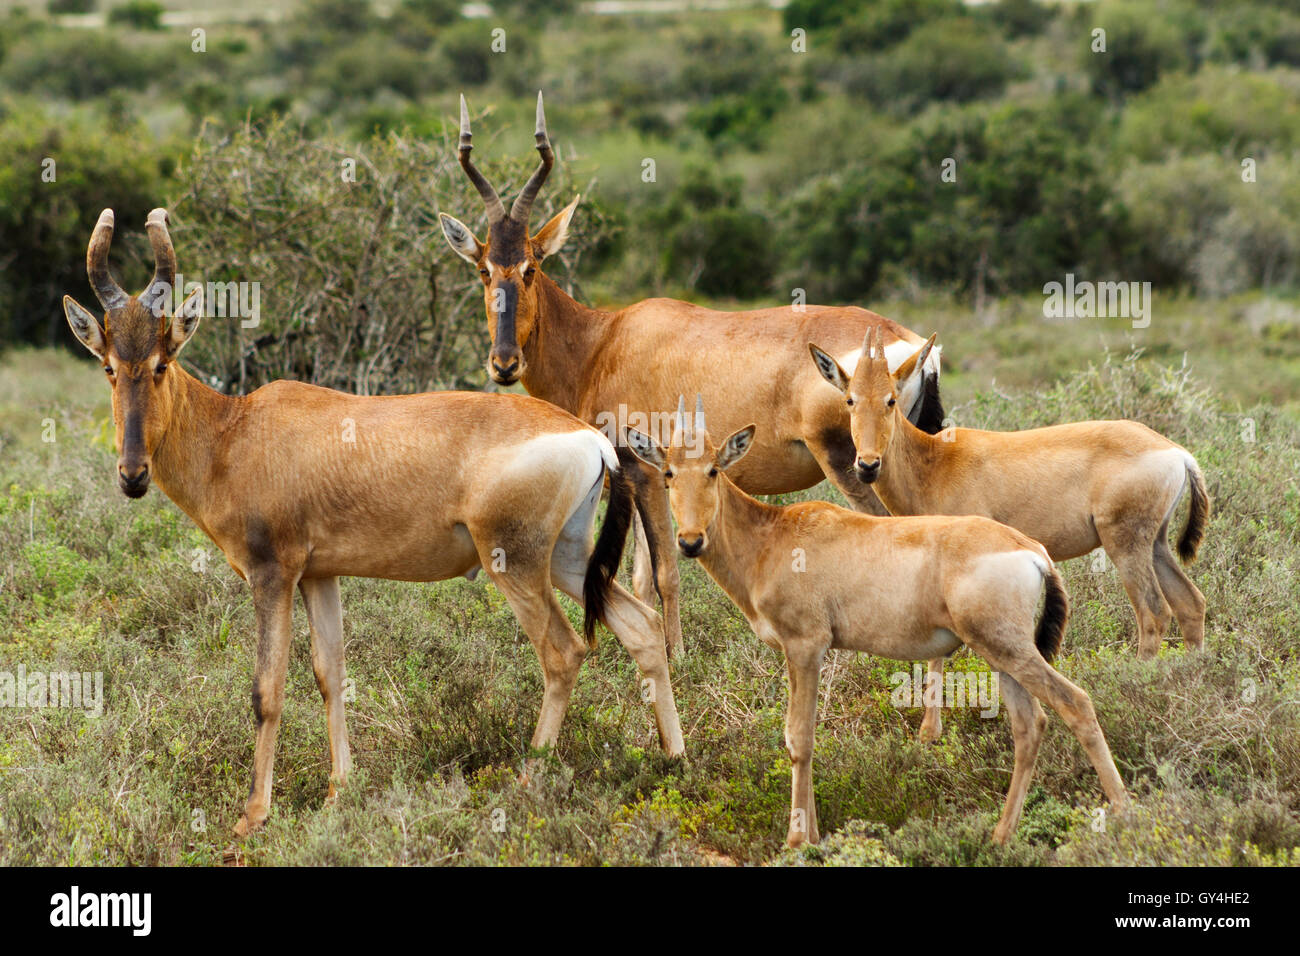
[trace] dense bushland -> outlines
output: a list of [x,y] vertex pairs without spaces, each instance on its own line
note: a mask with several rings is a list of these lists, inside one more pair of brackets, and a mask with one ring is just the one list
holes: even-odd
[[[952,1],[839,0],[709,14],[593,16],[565,3],[540,16],[526,4],[500,5],[493,17],[468,21],[446,0],[404,0],[386,15],[353,0],[302,0],[273,23],[220,22],[197,54],[184,28],[151,29],[145,4],[131,5],[104,30],[86,31],[17,10],[0,20],[0,309],[4,342],[70,343],[57,314],[60,293],[83,288],[75,264],[98,209],[112,204],[133,231],[150,205],[189,202],[193,221],[216,226],[220,209],[198,209],[236,194],[213,186],[210,172],[257,150],[262,135],[283,160],[283,192],[355,226],[352,238],[328,229],[323,246],[356,253],[368,242],[434,259],[427,211],[443,207],[473,217],[450,161],[446,131],[462,90],[480,116],[478,159],[510,190],[530,157],[529,112],[536,88],[548,93],[552,133],[572,182],[591,187],[580,215],[601,254],[585,257],[581,277],[594,297],[627,300],[652,292],[785,301],[799,288],[814,300],[869,301],[938,288],[982,304],[988,297],[1035,291],[1068,272],[1098,280],[1151,281],[1164,290],[1223,297],[1251,289],[1294,291],[1300,266],[1300,190],[1294,153],[1300,138],[1300,12],[1263,0],[1228,7],[1171,0],[1156,15],[1127,0],[1072,5],[1010,0],[969,8]],[[416,264],[386,290],[348,289],[348,307],[381,310],[422,357],[446,351],[449,314],[421,292],[399,318],[393,303]],[[304,293],[268,306],[279,322],[337,324],[335,292]],[[315,160],[356,154],[370,162],[371,184],[345,194]],[[321,282],[320,267],[270,249],[264,258],[273,286]],[[129,280],[142,273],[139,236],[117,258]],[[444,268],[436,298],[469,278]],[[307,358],[292,349],[266,364],[299,368]],[[40,179],[46,157],[59,162],[56,182]],[[356,365],[357,356],[339,353],[312,362]],[[229,265],[219,258],[188,263],[189,272]],[[375,216],[395,196],[403,203],[390,218]],[[441,367],[425,378],[453,382],[457,373]],[[234,228],[240,242],[276,240]],[[349,381],[383,379],[383,364]],[[1105,29],[1105,51],[1094,50],[1096,29]],[[497,28],[505,30],[504,51],[492,47]]]

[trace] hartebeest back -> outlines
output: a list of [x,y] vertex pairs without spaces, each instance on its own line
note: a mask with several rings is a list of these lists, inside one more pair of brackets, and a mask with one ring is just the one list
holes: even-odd
[[[494,381],[505,386],[520,381],[527,390],[606,430],[614,440],[630,415],[668,414],[682,389],[703,393],[719,426],[732,428],[756,420],[769,440],[735,469],[734,480],[750,493],[765,494],[800,490],[829,477],[857,509],[885,513],[872,491],[853,477],[853,451],[846,411],[807,365],[806,344],[811,338],[827,343],[846,366],[852,367],[865,331],[879,328],[895,366],[916,350],[923,338],[888,319],[860,308],[804,305],[726,313],[671,299],[648,299],[618,311],[591,310],[572,299],[541,271],[541,262],[563,247],[578,202],[577,198],[534,234],[529,234],[529,212],[554,162],[539,92],[535,140],[542,160],[509,211],[471,159],[472,139],[467,106],[461,97],[460,163],[482,197],[488,217],[488,240],[482,241],[461,221],[442,213],[442,228],[451,247],[477,269],[482,280],[491,344],[486,368]],[[681,644],[677,570],[667,503],[659,483],[637,468],[638,535],[636,593],[649,604],[656,586],[663,602],[666,637],[671,651]],[[928,431],[938,431],[944,418],[938,395],[938,355],[934,352],[904,405],[912,420]]]
[[[954,427],[938,437],[921,432],[899,413],[897,403],[933,345],[934,337],[892,373],[878,341],[851,374],[821,347],[810,346],[816,368],[846,396],[856,454],[855,470],[863,482],[870,482],[893,515],[984,515],[1018,529],[1043,544],[1055,561],[1070,559],[1102,547],[1115,565],[1135,610],[1140,656],[1155,657],[1173,611],[1189,649],[1203,646],[1205,599],[1176,562],[1168,542],[1169,523],[1185,489],[1191,489],[1189,519],[1177,546],[1182,561],[1194,560],[1211,508],[1201,470],[1190,452],[1136,421],[1090,421],[1008,433]],[[938,710],[928,710],[924,734],[931,739],[939,730]],[[931,673],[939,673],[942,661],[931,661]]]
[[[1068,602],[1060,576],[1043,548],[1020,532],[982,517],[882,518],[860,514],[820,501],[780,507],[763,504],[740,490],[727,475],[755,444],[753,424],[730,435],[716,448],[707,437],[702,406],[698,401],[693,424],[681,410],[671,446],[665,451],[652,437],[629,431],[633,451],[664,476],[683,554],[697,559],[747,618],[757,637],[786,656],[790,690],[785,739],[792,763],[792,808],[788,843],[819,840],[811,770],[820,666],[830,648],[841,648],[906,660],[949,653],[964,644],[1001,672],[1000,693],[1007,706],[1015,743],[1015,759],[1009,792],[993,838],[1002,843],[1015,831],[1047,718],[1035,697],[1059,712],[1084,747],[1115,810],[1122,809],[1128,800],[1088,695],[1049,665],[1067,621]],[[1045,584],[1043,616],[1036,629],[1034,617]]]
[[[276,381],[242,398],[218,394],[187,373],[176,358],[199,324],[198,292],[172,317],[165,311],[176,268],[164,210],[155,209],[147,221],[158,267],[147,291],[138,298],[126,294],[108,274],[107,255],[114,225],[112,210],[102,212],[88,248],[87,265],[92,287],[106,311],[103,324],[70,297],[63,299],[68,321],[79,340],[102,362],[112,390],[121,489],[139,498],[153,481],[209,536],[251,587],[259,635],[252,699],[257,728],[252,787],[237,834],[259,827],[269,813],[274,745],[283,705],[295,586],[302,594],[311,630],[312,662],[325,705],[331,750],[331,795],[351,767],[342,700],[344,665],[340,575],[430,582],[485,571],[507,599],[540,657],[546,686],[533,746],[554,744],[587,646],[570,626],[552,588],[586,602],[590,621],[599,615],[629,650],[650,686],[661,743],[671,755],[684,752],[657,614],[600,574],[622,546],[631,517],[630,497],[613,446],[603,435],[562,410],[534,398],[457,392],[364,398],[297,382]],[[591,539],[595,513],[607,473],[617,492],[594,556]]]

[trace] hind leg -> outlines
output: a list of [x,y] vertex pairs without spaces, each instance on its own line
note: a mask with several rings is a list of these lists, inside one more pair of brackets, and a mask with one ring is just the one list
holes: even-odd
[[[642,696],[652,704],[661,745],[670,756],[684,755],[684,743],[668,668],[661,620],[652,609],[634,598],[616,581],[612,581],[602,620],[631,654],[643,678]],[[592,547],[591,532],[596,503],[600,490],[597,486],[593,497],[567,522],[550,560],[552,583],[579,603],[583,602],[583,582]]]
[[1156,658],[1164,634],[1172,617],[1172,612],[1158,581],[1153,556],[1154,541],[1152,537],[1138,534],[1118,523],[1105,524],[1098,519],[1097,528],[1103,547],[1118,571],[1135,612],[1137,625],[1139,656],[1145,659]]
[[587,652],[586,644],[570,625],[551,587],[549,561],[516,554],[501,572],[493,569],[490,546],[480,548],[483,567],[507,600],[538,655],[543,670],[544,694],[537,726],[531,742],[533,748],[552,746],[556,743],[578,673]]
[[332,768],[327,799],[333,799],[349,774],[351,763],[344,712],[343,683],[345,673],[342,613],[338,577],[323,579],[303,579],[298,583],[307,612],[311,636],[311,658],[317,682],[325,704]]
[[1168,544],[1165,529],[1157,538],[1153,549],[1154,565],[1160,587],[1178,622],[1187,650],[1199,650],[1203,648],[1206,601],[1201,591],[1191,582],[1177,562]]
[[999,679],[1000,695],[1006,706],[1014,740],[1015,753],[1013,774],[1004,807],[992,838],[995,843],[1005,843],[1015,831],[1032,777],[1043,732],[1046,728],[1047,718],[1039,702],[1012,677],[1004,672]]
[[1061,715],[1084,749],[1099,776],[1102,787],[1115,812],[1121,812],[1128,804],[1128,796],[1098,721],[1090,696],[1081,688],[1069,681],[1047,662],[1027,638],[1025,647],[980,645],[972,640],[971,645],[993,666]]

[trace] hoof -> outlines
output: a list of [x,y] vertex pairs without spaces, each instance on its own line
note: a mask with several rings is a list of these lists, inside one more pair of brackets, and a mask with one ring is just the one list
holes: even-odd
[[232,830],[236,839],[241,841],[251,834],[262,828],[265,822],[266,817],[264,816],[260,819],[253,819],[245,812]]

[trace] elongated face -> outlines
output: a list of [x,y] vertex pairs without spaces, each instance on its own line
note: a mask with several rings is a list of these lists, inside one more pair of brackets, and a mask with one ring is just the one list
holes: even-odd
[[500,385],[512,385],[524,376],[526,369],[525,347],[535,332],[538,309],[537,289],[541,262],[562,247],[567,237],[568,226],[580,197],[549,221],[536,236],[530,237],[510,219],[490,226],[488,242],[480,242],[462,222],[443,213],[440,217],[445,237],[456,253],[475,267],[483,286],[485,311],[491,343],[487,359],[487,374]]
[[858,364],[850,376],[831,355],[814,345],[809,346],[814,362],[827,381],[841,390],[849,412],[850,430],[855,449],[854,472],[863,483],[872,483],[879,477],[886,454],[903,413],[899,396],[903,391],[919,391],[924,373],[924,363],[935,341],[934,336],[894,372],[890,372],[883,345],[883,333],[868,333]]
[[165,310],[174,275],[174,258],[168,266],[171,244],[166,232],[164,211],[156,210],[150,217],[150,230],[160,262],[147,292],[139,297],[126,295],[107,273],[107,253],[113,227],[112,211],[103,211],[88,253],[88,268],[92,286],[105,308],[102,322],[70,296],[64,296],[65,315],[75,336],[100,361],[111,388],[119,485],[124,494],[135,499],[144,495],[149,488],[152,458],[173,416],[176,355],[197,329],[201,307],[201,291],[197,291],[170,317]]
[[751,447],[756,426],[751,424],[730,435],[716,449],[707,435],[702,409],[698,405],[693,425],[679,410],[678,424],[668,448],[664,449],[651,437],[632,429],[627,432],[627,444],[641,460],[660,471],[668,491],[670,508],[678,529],[677,546],[685,557],[700,557],[708,551],[720,508],[723,473],[737,463]]

